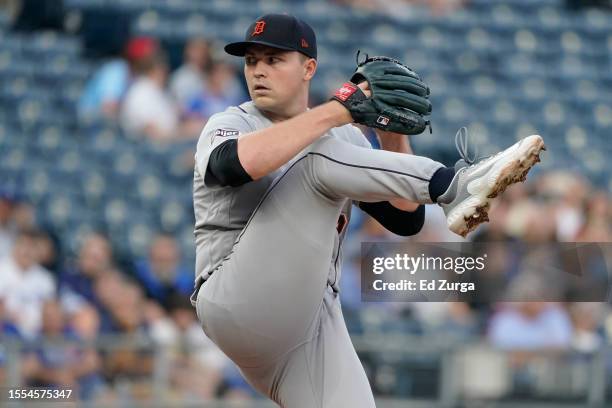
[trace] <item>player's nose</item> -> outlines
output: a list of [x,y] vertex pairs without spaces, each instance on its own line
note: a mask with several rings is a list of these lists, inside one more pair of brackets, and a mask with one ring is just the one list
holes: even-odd
[[258,60],[253,69],[253,75],[257,78],[265,77],[266,75],[266,65],[264,61],[260,60]]

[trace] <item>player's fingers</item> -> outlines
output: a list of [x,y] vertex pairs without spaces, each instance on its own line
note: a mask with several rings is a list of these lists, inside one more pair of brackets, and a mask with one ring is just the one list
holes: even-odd
[[362,81],[357,85],[369,99],[372,93],[370,87],[369,83],[366,81]]

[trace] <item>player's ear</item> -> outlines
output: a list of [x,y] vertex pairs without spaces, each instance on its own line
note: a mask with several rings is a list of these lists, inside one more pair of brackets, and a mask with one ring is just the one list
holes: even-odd
[[313,58],[306,58],[304,62],[304,80],[311,80],[314,75],[316,71],[317,67],[317,61]]

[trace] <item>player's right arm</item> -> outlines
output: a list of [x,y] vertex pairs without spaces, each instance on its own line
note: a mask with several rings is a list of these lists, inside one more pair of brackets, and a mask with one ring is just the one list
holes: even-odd
[[213,117],[206,126],[198,143],[197,159],[199,169],[207,185],[213,185],[237,187],[266,176],[288,162],[307,146],[327,132],[331,128],[343,125],[352,121],[350,114],[342,105],[333,100],[320,106],[266,128],[254,130],[235,116]]
[[239,139],[237,146],[237,155],[244,170],[254,181],[261,178],[276,170],[288,162],[301,151],[332,128],[344,125],[353,122],[350,113],[339,103],[335,101],[330,101],[287,120],[277,123],[270,127],[250,133]]
[[296,116],[263,129],[255,129],[245,119],[235,112],[213,115],[205,127],[199,140],[196,155],[197,166],[207,186],[228,186],[237,187],[270,174],[288,162],[306,147],[333,127],[341,126],[352,122],[352,117],[346,108],[336,101],[330,101]]
[[[288,162],[301,151],[332,128],[345,125],[353,121],[350,112],[341,104],[335,101],[330,101],[317,107],[263,129],[236,131],[236,137],[224,141],[216,146],[209,154],[208,163],[205,167],[206,181],[208,185],[212,183],[223,186],[239,186],[251,181],[259,179],[275,171]],[[367,82],[359,85],[367,96],[371,93],[367,88]],[[209,131],[225,131],[222,129],[210,129]]]

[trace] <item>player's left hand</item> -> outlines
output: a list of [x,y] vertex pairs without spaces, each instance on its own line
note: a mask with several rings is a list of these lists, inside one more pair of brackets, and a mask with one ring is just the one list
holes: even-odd
[[[369,127],[402,134],[411,135],[422,133],[430,122],[424,118],[431,113],[432,106],[428,98],[430,92],[428,87],[415,72],[398,61],[387,57],[373,57],[367,59],[359,64],[350,81],[337,91],[333,98],[344,106],[350,113],[355,123],[363,124]],[[363,87],[364,81],[368,86]]]

